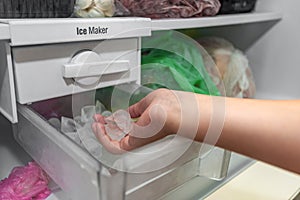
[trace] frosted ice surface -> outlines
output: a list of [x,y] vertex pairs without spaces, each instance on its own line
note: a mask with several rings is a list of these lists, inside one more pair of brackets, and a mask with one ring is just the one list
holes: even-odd
[[81,141],[78,135],[76,128],[76,122],[72,119],[65,117],[61,117],[61,132],[68,136],[70,138],[77,143],[77,144],[82,145]]
[[65,135],[66,135],[78,144],[82,146],[83,145],[81,140],[80,139],[78,134],[76,130],[75,132],[66,132]]
[[119,141],[127,134],[123,132],[123,131],[118,128],[114,122],[110,122],[112,123],[105,124],[105,129],[107,134],[112,140],[116,140]]
[[61,124],[58,118],[50,118],[48,121],[49,123],[57,129],[60,129],[61,125]]
[[120,129],[126,134],[127,134],[131,131],[132,127],[132,122],[130,114],[127,111],[123,110],[117,110],[117,111],[113,113],[113,118],[119,129]]
[[63,133],[70,132],[74,132],[76,131],[76,127],[75,122],[73,119],[65,117],[61,117],[61,130]]
[[91,123],[86,123],[82,128],[78,129],[78,134],[80,139],[83,144],[83,145],[94,157],[98,159],[101,157],[102,153],[102,146],[97,139],[92,130],[92,123],[90,122]]
[[97,100],[96,102],[96,106],[95,110],[96,108],[96,113],[99,114],[100,114],[105,111],[107,111],[105,107],[101,102]]
[[76,128],[80,128],[80,127],[84,126],[84,124],[81,120],[81,116],[76,116],[75,118],[74,116],[74,120],[76,127]]
[[93,121],[93,117],[96,113],[96,107],[94,106],[84,106],[81,110],[81,120],[84,124],[85,123]]
[[108,117],[113,114],[109,111],[104,111],[100,114],[105,117]]
[[110,116],[105,119],[105,120],[107,124],[105,124],[105,129],[110,138],[114,140],[120,140],[127,134],[131,131],[132,127],[132,123],[131,118],[128,112],[124,110],[118,110],[115,112]]

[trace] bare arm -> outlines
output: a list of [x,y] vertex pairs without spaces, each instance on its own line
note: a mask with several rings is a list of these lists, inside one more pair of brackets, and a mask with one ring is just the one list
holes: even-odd
[[[300,100],[294,100],[281,101],[261,100],[239,99],[226,98],[226,110],[224,127],[221,135],[217,143],[218,146],[246,155],[295,172],[300,174]],[[201,96],[199,100],[201,101]]]
[[[103,120],[100,115],[95,117],[96,121],[93,126],[95,134],[101,143],[110,151],[116,153],[120,153],[125,150],[130,150],[146,144],[164,137],[167,135],[177,133],[189,138],[202,142],[205,138],[209,138],[207,132],[209,127],[214,120],[221,126],[220,133],[217,133],[216,145],[226,149],[230,150],[255,158],[300,174],[300,127],[300,100],[280,101],[263,100],[241,99],[218,97],[214,97],[203,95],[197,95],[192,93],[164,90],[155,91],[136,104],[130,107],[129,111],[132,117],[139,117],[135,127],[131,133],[120,141],[113,141],[107,136],[103,127]],[[153,133],[147,128],[150,123],[160,128]],[[207,139],[205,142],[214,144],[214,140]],[[150,113],[151,109],[156,107],[155,111]],[[195,132],[192,127],[196,127]]]

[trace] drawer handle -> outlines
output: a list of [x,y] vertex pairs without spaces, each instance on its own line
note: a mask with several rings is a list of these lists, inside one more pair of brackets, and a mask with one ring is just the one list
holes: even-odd
[[63,67],[63,77],[68,78],[76,78],[87,77],[104,75],[111,74],[122,73],[128,71],[129,71],[129,61],[127,60],[118,60],[116,61],[99,62],[87,63],[81,63],[77,64],[72,63],[66,64]]
[[103,75],[120,73],[124,72],[129,71],[129,60],[113,60],[105,61],[101,60],[100,56],[96,52],[89,50],[85,50],[76,54],[71,60],[71,62],[63,65],[62,73],[63,77],[68,78],[77,78],[94,77]]

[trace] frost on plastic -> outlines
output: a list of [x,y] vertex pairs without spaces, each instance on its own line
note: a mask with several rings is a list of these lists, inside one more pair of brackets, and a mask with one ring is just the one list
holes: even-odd
[[[233,46],[230,42],[222,38],[214,37],[208,37],[204,38],[198,39],[198,42],[206,49],[209,54],[214,60],[219,70],[220,74],[216,73],[208,68],[207,70],[208,72],[217,86],[219,88],[223,81],[223,83],[225,88],[226,96],[232,97],[245,98],[253,98],[255,95],[256,89],[254,80],[250,66],[247,58],[245,54],[238,49]],[[204,62],[210,59],[204,56]]]
[[217,14],[221,6],[219,0],[156,0],[152,1],[142,0],[137,1],[135,0],[77,0],[75,6],[74,12],[75,16],[80,17],[87,18],[100,17],[123,16],[136,16],[140,17],[161,18],[183,18],[192,17],[213,16]]
[[3,200],[43,200],[47,198],[52,192],[48,189],[48,185],[49,179],[45,172],[34,162],[30,162],[27,166],[21,167],[15,167],[12,171],[10,175],[5,179],[0,182],[0,199]]
[[217,14],[221,6],[219,0],[156,0],[152,1],[146,0],[138,0],[140,1],[132,0],[115,0],[116,10],[116,15],[121,16],[134,16],[156,18],[180,18],[195,17],[208,16],[212,16]]
[[114,0],[76,0],[76,2],[74,12],[75,16],[80,17],[86,18],[103,17],[110,17],[114,15],[115,11],[115,9]]

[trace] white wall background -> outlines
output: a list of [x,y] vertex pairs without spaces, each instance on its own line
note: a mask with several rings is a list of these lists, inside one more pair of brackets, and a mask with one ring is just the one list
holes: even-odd
[[300,14],[299,10],[300,6],[300,1],[294,0],[259,0],[257,6],[257,10],[276,10],[283,13],[283,19],[277,23],[248,49],[247,54],[249,58],[256,82],[258,91],[258,97],[265,98],[300,98]]

